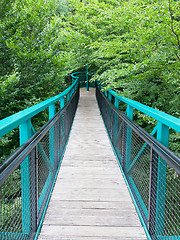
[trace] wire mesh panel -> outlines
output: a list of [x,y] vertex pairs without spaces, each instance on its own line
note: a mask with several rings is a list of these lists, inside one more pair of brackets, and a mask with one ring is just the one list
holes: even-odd
[[22,146],[9,158],[5,161],[3,166],[1,166],[0,185],[0,239],[6,240],[9,239],[20,239],[24,240],[29,239],[33,239],[35,235],[45,208],[46,203],[53,184],[55,175],[60,164],[69,134],[70,130],[77,106],[79,97],[79,87],[64,108],[59,112],[27,142]]
[[132,193],[144,221],[144,225],[148,230],[152,240],[167,239],[171,240],[174,239],[180,239],[180,163],[180,159],[155,139],[130,120],[123,114],[117,110],[114,106],[97,87],[96,90],[96,95],[100,110],[110,138],[114,147],[118,160],[122,167]]
[[134,191],[134,194],[138,202],[139,207],[147,223],[148,217],[149,196],[150,172],[151,150],[149,145],[137,134],[132,130],[131,129],[131,134],[130,138],[126,140],[127,144],[129,147],[129,149],[126,149],[131,153],[126,156],[130,158],[131,159],[126,159],[126,162],[130,162],[129,163],[126,169],[127,176],[129,183],[132,187]]
[[0,205],[1,203],[0,213],[1,219],[0,217],[0,222],[1,230],[0,228],[1,234],[1,239],[11,239],[11,232],[15,232],[19,233],[19,237],[21,237],[22,229],[22,220],[21,216],[22,216],[21,185],[21,174],[20,169],[19,167],[14,170],[14,171],[7,179],[3,184],[1,187],[0,198]]
[[161,156],[159,156],[155,150],[152,150],[152,158],[151,169],[152,173],[151,182],[150,202],[149,223],[149,230],[152,236],[152,239],[161,239],[162,236],[166,236],[166,239],[179,239],[180,231],[180,200],[179,196],[180,192],[180,177],[179,173],[168,164],[166,162]]

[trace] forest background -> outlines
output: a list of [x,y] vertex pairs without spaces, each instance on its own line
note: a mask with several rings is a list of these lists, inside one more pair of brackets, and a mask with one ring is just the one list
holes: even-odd
[[[75,71],[84,71],[88,63],[89,70],[93,76],[92,80],[100,80],[105,86],[105,91],[109,88],[116,90],[120,94],[167,113],[179,118],[180,100],[179,92],[180,88],[180,0],[174,0],[92,0],[47,0],[0,0],[0,7],[0,119],[4,118],[62,92],[70,83],[70,74]],[[18,128],[1,138],[0,149],[1,163],[19,144],[18,139]],[[179,154],[180,133],[171,131],[170,140],[170,149]],[[138,112],[138,123],[147,129],[155,125],[155,121],[147,116]],[[47,114],[43,112],[43,116],[39,116],[35,121],[40,127],[46,120]]]

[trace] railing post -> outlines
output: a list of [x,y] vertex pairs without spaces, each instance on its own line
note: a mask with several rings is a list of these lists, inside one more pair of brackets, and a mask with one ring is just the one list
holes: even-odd
[[110,92],[108,92],[108,99],[111,103],[112,97],[112,96]]
[[32,232],[35,236],[35,234],[37,230],[37,212],[38,214],[37,199],[38,199],[37,196],[37,145],[31,152],[31,164],[30,162],[31,170],[31,204],[31,210],[32,228]]
[[[165,212],[165,203],[166,183],[166,177],[167,165],[165,161],[162,158],[158,157],[158,166],[157,187],[156,206],[156,217],[155,234],[161,236],[163,235],[164,224]],[[158,123],[157,130],[157,140],[165,146],[168,147],[169,139],[169,127],[161,123]]]
[[[29,157],[26,157],[24,161],[22,162],[20,166],[21,170],[21,187],[22,207],[22,230],[23,234],[30,234],[31,232],[31,200],[30,193],[31,189],[30,182],[30,161]],[[27,120],[27,121],[23,123],[19,126],[20,134],[20,145],[23,145],[31,136],[31,120]]]
[[61,97],[60,100],[60,108],[62,109],[63,108],[65,104],[64,97]]
[[[131,153],[132,137],[132,130],[127,124],[127,131],[126,146],[126,171],[128,172],[131,162]],[[133,120],[133,107],[129,105],[127,105],[127,109],[126,111],[127,117],[131,120]]]
[[50,120],[53,116],[54,118],[55,113],[56,115],[55,104],[51,104],[49,107],[49,118]]
[[119,101],[115,96],[115,100],[114,105],[118,110],[119,108]]

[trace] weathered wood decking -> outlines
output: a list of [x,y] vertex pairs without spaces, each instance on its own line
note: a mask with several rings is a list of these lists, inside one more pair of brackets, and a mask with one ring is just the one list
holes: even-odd
[[57,239],[68,240],[95,240],[102,239],[115,240],[129,239],[138,240],[147,239],[140,222],[129,194],[128,190],[121,173],[116,159],[114,155],[98,108],[93,89],[88,92],[84,89],[81,89],[81,95],[80,100],[67,147],[56,183],[45,218],[44,223],[38,240],[48,239],[51,240]]

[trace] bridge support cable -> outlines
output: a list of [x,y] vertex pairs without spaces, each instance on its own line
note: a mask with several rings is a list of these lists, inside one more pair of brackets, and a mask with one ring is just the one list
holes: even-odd
[[[107,94],[102,93],[98,86],[96,89],[96,95],[100,110],[115,152],[119,162],[120,168],[122,168],[133,198],[147,235],[149,239],[157,240],[162,239],[180,239],[180,231],[179,227],[180,223],[179,213],[180,205],[180,159],[172,152],[167,148],[168,142],[169,127],[164,124],[159,123],[157,127],[157,140],[152,136],[146,132],[136,124],[124,114],[115,107],[118,106],[116,99],[114,106],[110,101]],[[161,120],[169,124],[170,120],[161,118]],[[178,130],[178,124],[174,124],[174,128]],[[159,113],[158,118],[160,118]]]
[[71,127],[75,114],[79,98],[79,87],[77,86],[66,104],[63,108],[53,116],[52,115],[54,107],[51,107],[51,119],[37,132],[31,137],[32,127],[30,120],[20,125],[21,147],[10,156],[0,167],[0,235],[0,239],[20,239],[25,240],[34,239],[38,229],[40,229],[40,224],[46,208],[49,195],[52,190],[54,182],[54,178],[57,174],[65,149]]

